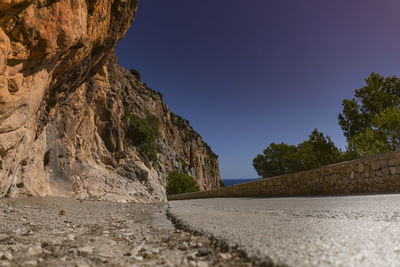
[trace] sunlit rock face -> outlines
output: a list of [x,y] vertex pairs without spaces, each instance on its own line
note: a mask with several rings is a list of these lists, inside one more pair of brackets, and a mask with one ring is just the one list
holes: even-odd
[[[193,136],[192,132],[178,127],[172,123],[168,109],[159,96],[145,86],[117,64],[113,50],[116,43],[126,32],[136,13],[137,0],[0,0],[0,196],[43,195],[75,196],[81,198],[97,198],[118,201],[148,202],[165,199],[166,178],[169,171],[176,169],[189,172],[197,179],[202,190],[219,187],[218,159],[198,135]],[[127,107],[135,114],[142,117],[148,111],[160,118],[160,135],[157,141],[157,161],[150,162],[138,154],[135,147],[125,138],[126,132],[125,112]],[[140,96],[142,90],[148,90],[147,94]],[[190,138],[184,135],[190,132]]]

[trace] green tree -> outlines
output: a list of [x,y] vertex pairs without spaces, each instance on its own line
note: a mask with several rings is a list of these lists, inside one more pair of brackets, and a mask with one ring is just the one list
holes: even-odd
[[400,109],[396,107],[391,107],[375,116],[372,122],[372,126],[365,129],[365,131],[360,133],[352,138],[349,143],[349,147],[356,152],[358,156],[366,156],[398,150],[400,149]]
[[375,131],[382,135],[386,145],[389,151],[394,151],[400,149],[400,108],[396,106],[393,106],[380,113],[379,115],[375,116],[373,123],[373,127],[375,128]]
[[167,179],[167,194],[169,195],[194,192],[200,191],[196,181],[190,176],[184,173],[176,171],[171,171]]
[[307,160],[310,161],[304,164],[307,170],[308,169],[319,167],[325,165],[331,164],[339,161],[340,156],[340,152],[338,148],[334,144],[329,136],[325,136],[324,134],[320,132],[315,128],[311,134],[310,133],[309,139],[298,146],[298,150],[301,151],[305,159],[309,159]]
[[329,136],[326,136],[316,129],[310,134],[309,139],[296,146],[283,143],[279,144],[272,143],[265,149],[262,154],[257,155],[253,160],[253,165],[258,175],[264,178],[276,176],[299,171],[311,169],[337,162],[340,160],[340,151],[331,140]]
[[276,176],[284,174],[291,172],[294,164],[293,160],[293,156],[296,151],[296,146],[288,145],[284,143],[277,144],[272,142],[268,147],[264,149],[263,154],[258,154],[253,160],[253,165],[258,175],[264,178]]
[[342,100],[343,110],[338,117],[339,123],[348,142],[348,150],[344,155],[349,159],[356,157],[367,156],[379,153],[383,153],[400,149],[400,79],[394,76],[386,78],[376,73],[371,73],[366,80],[366,85],[359,89],[355,90],[355,98]]
[[339,162],[348,161],[353,160],[360,157],[359,153],[357,152],[349,146],[346,151],[342,152],[340,156]]
[[343,131],[345,136],[349,142],[356,136],[361,133],[365,132],[367,128],[372,128],[374,118],[382,112],[391,107],[399,107],[400,101],[400,79],[394,76],[385,78],[379,74],[371,73],[369,77],[365,80],[367,84],[363,87],[355,90],[355,98],[349,99],[344,99],[342,105],[344,110],[338,116],[339,124]]

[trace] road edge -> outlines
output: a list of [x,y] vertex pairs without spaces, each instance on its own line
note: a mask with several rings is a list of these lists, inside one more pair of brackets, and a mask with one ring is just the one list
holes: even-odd
[[219,247],[223,251],[228,252],[232,254],[236,254],[243,259],[252,263],[253,263],[253,266],[268,267],[290,267],[289,265],[282,263],[278,263],[274,262],[270,257],[264,258],[254,257],[250,257],[247,252],[243,249],[236,243],[220,238],[219,238],[212,234],[202,230],[196,229],[190,225],[178,216],[173,214],[171,207],[169,202],[166,211],[166,215],[167,217],[177,229],[188,232],[192,233],[194,235],[201,235],[206,237],[210,239],[212,243],[215,247]]

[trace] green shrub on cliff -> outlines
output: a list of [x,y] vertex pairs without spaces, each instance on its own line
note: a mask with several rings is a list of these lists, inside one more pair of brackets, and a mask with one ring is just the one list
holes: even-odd
[[187,120],[178,115],[173,112],[170,112],[170,115],[171,121],[179,130],[183,130],[188,128],[190,126],[190,122]]
[[176,171],[171,171],[167,179],[168,184],[167,185],[167,194],[170,195],[177,194],[194,192],[198,192],[199,188],[196,181],[190,176],[184,173],[183,173]]
[[131,70],[130,68],[130,73],[137,79],[140,81],[141,81],[141,76],[140,72],[132,68]]
[[128,112],[126,115],[128,122],[127,137],[132,141],[133,145],[137,147],[139,152],[141,156],[145,157],[154,162],[157,158],[156,140],[159,134],[158,128],[159,126],[159,119],[152,114],[148,112],[144,119],[132,114]]

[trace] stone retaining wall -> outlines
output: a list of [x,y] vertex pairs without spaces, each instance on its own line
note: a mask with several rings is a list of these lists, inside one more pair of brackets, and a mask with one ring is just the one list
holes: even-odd
[[272,197],[295,196],[318,195],[356,194],[363,193],[387,193],[400,192],[400,151],[382,154],[360,159],[326,166],[311,170],[264,179],[214,190],[201,192],[173,195],[168,196],[168,200],[177,200],[201,198],[234,197]]

